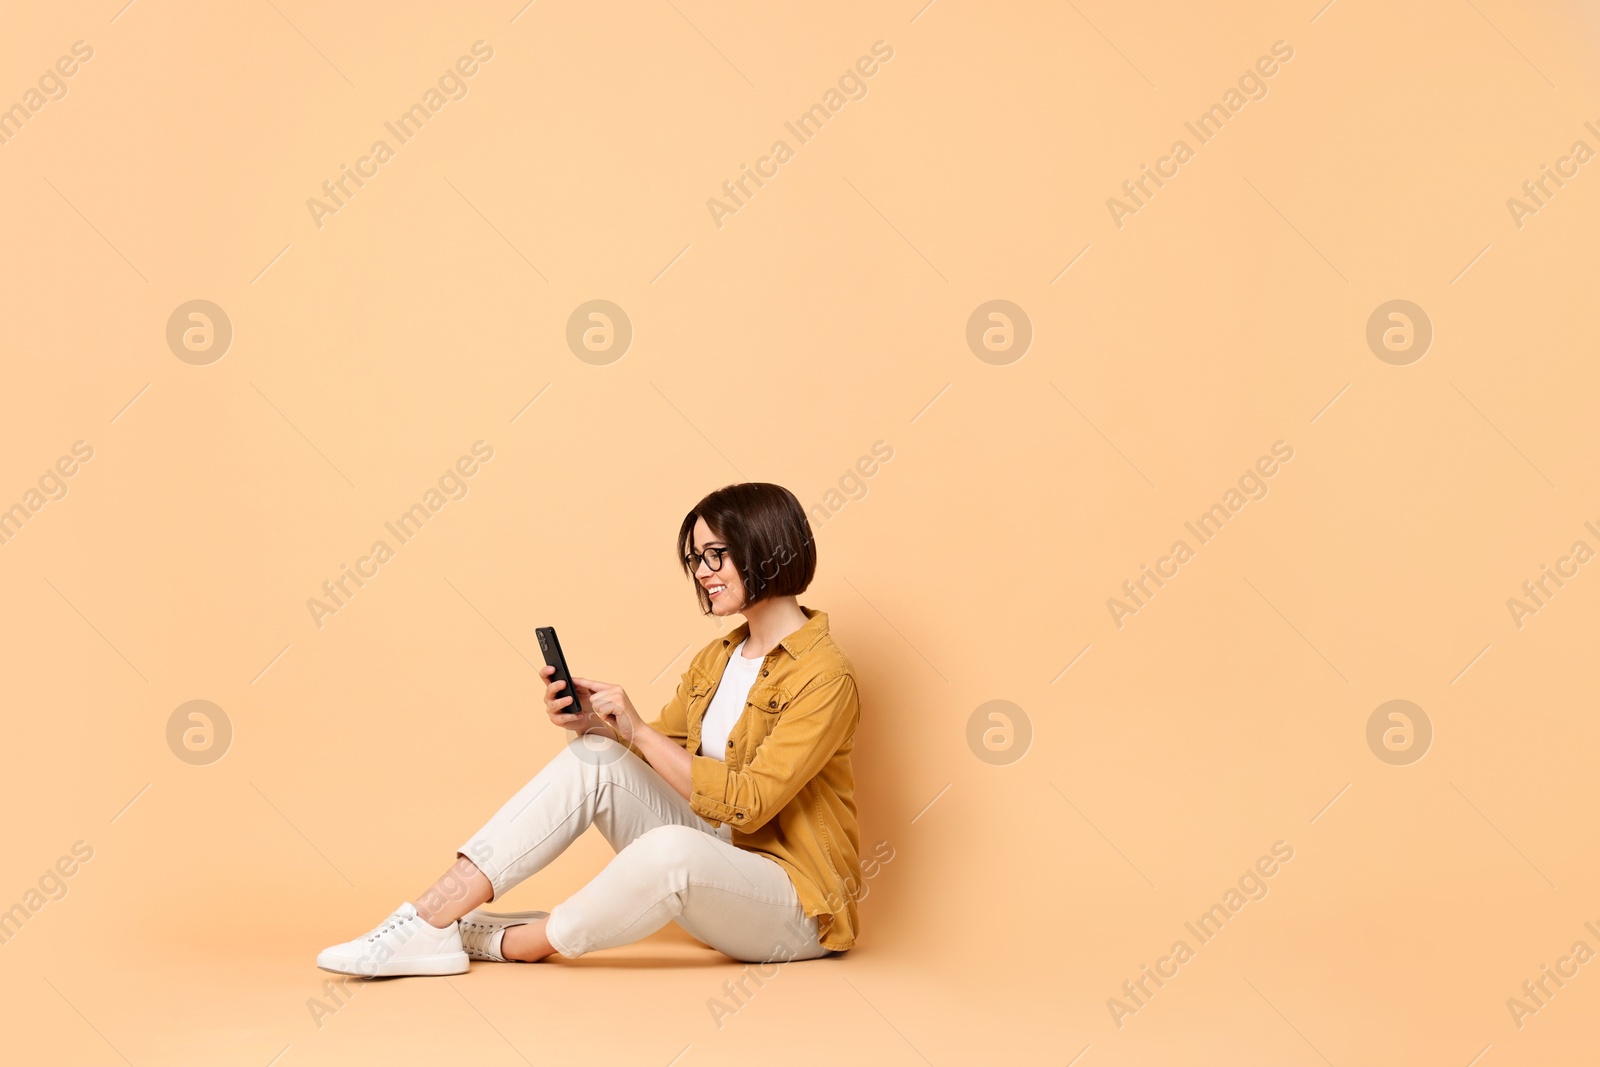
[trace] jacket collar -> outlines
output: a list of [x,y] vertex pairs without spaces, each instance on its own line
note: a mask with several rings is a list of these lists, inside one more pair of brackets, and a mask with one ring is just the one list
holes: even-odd
[[[792,657],[797,658],[812,647],[830,631],[827,612],[799,605],[808,620],[803,626],[780,640],[778,646],[786,650]],[[723,650],[731,650],[748,637],[750,628],[747,619],[721,638]]]

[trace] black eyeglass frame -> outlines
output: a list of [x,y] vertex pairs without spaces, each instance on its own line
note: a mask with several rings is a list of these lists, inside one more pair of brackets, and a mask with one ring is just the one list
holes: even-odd
[[[719,572],[723,563],[731,553],[731,549],[725,546],[721,547],[708,546],[702,554],[691,551],[684,557],[685,564],[689,567],[691,574],[696,573],[701,562],[704,562],[713,573]],[[709,556],[716,556],[716,564],[710,562]]]

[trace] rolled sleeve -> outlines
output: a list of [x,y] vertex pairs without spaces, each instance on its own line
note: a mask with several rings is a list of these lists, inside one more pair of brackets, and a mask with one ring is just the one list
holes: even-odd
[[715,758],[697,755],[692,759],[690,805],[695,812],[715,822],[727,822],[745,833],[753,832],[774,817],[823,768],[856,727],[859,717],[859,698],[854,676],[846,672],[820,680],[802,691],[781,712],[770,733],[760,743],[748,764],[738,768]]
[[691,761],[691,789],[689,800],[691,808],[698,814],[714,822],[735,822],[743,827],[743,819],[732,805],[722,799],[728,796],[729,767],[725,761],[716,758],[694,754]]

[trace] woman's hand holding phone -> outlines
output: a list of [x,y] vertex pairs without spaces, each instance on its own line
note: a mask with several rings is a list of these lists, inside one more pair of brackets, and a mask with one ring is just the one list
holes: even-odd
[[[548,716],[553,724],[582,733],[591,728],[605,726],[605,720],[594,714],[592,706],[586,702],[589,692],[580,680],[573,679],[578,691],[576,695],[565,693],[565,680],[551,680],[556,668],[547,665],[538,671],[546,684],[544,702]],[[577,707],[572,706],[575,698],[577,702]]]
[[539,670],[546,683],[544,703],[552,724],[583,734],[596,730],[626,742],[632,739],[642,720],[622,687],[608,683],[577,677],[573,677],[578,710],[573,710],[574,697],[565,692],[565,681],[551,680],[556,668],[547,665]]

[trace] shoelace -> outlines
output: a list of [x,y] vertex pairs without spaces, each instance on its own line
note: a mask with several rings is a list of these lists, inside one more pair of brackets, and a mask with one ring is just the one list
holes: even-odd
[[393,913],[382,923],[369,932],[365,939],[370,942],[385,934],[393,929],[397,929],[411,920],[412,916],[405,916],[398,912]]
[[489,946],[496,927],[463,919],[458,921],[458,927],[464,950],[472,955],[492,956]]

